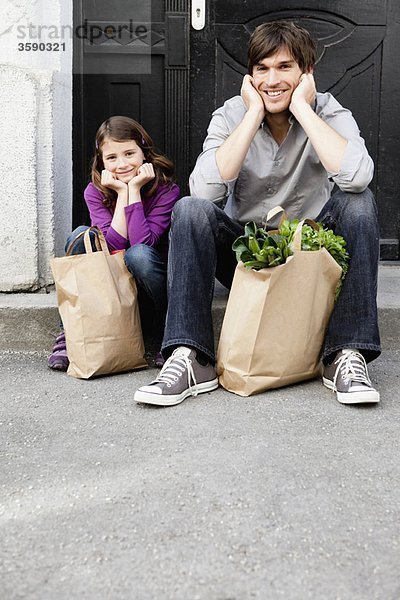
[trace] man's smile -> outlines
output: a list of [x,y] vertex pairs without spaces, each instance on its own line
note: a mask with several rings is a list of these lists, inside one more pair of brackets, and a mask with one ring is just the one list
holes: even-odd
[[264,93],[268,96],[274,98],[274,97],[278,97],[288,90],[263,90]]

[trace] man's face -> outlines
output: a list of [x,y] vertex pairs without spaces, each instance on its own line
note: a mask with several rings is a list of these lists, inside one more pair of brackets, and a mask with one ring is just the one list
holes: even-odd
[[301,70],[286,48],[283,48],[275,54],[269,57],[265,58],[258,64],[254,66],[252,75],[253,79],[253,84],[262,98],[267,112],[273,114],[284,112],[288,110],[293,92],[299,83],[299,79],[302,74]]

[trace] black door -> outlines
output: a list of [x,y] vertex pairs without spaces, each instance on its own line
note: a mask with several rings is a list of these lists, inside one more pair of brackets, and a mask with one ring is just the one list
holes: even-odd
[[400,204],[397,198],[400,187],[400,169],[398,164],[400,141],[400,122],[398,118],[400,83],[400,62],[398,58],[400,47],[400,3],[396,0],[331,0],[327,11],[327,2],[320,0],[304,0],[300,3],[295,0],[256,0],[244,2],[240,0],[214,0],[207,3],[207,14],[204,30],[191,32],[191,79],[190,86],[191,136],[190,161],[192,165],[201,148],[211,113],[228,98],[239,93],[242,78],[246,71],[246,53],[249,36],[258,24],[270,20],[289,18],[309,29],[318,43],[318,61],[315,73],[318,91],[331,91],[343,105],[353,111],[376,167],[375,176],[371,186],[378,200],[381,231],[381,258],[397,259],[399,252],[399,236]]
[[73,206],[73,225],[88,223],[88,216],[82,193],[90,178],[90,161],[94,151],[94,138],[99,125],[111,115],[125,115],[138,120],[151,135],[159,149],[165,152],[175,162],[177,179],[185,193],[189,170],[188,147],[189,118],[188,97],[189,76],[188,63],[188,0],[113,0],[77,0],[74,4],[74,57],[73,180],[74,199]]

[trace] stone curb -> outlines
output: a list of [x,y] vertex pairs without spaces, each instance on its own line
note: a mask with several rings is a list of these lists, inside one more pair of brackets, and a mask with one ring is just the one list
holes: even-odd
[[[58,332],[58,314],[56,302],[56,295],[54,291],[47,293],[0,294],[0,351],[49,351]],[[384,349],[395,349],[399,347],[400,341],[400,264],[381,264],[379,270],[378,306],[382,345]],[[226,305],[227,293],[221,286],[217,286],[213,304],[213,319],[216,338],[219,334]],[[150,340],[149,351],[156,351]]]

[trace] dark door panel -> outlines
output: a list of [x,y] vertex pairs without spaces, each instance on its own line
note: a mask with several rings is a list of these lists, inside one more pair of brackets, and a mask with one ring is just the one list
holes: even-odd
[[387,0],[366,0],[362,2],[357,0],[332,0],[328,2],[324,0],[315,0],[311,2],[306,0],[302,2],[286,0],[284,3],[280,0],[252,0],[248,1],[238,0],[215,0],[215,18],[217,23],[246,23],[253,20],[257,25],[265,21],[266,11],[273,19],[280,18],[285,18],[285,14],[294,8],[298,13],[300,6],[303,13],[312,15],[312,11],[319,12],[326,14],[328,20],[333,15],[343,15],[350,20],[360,24],[368,24],[372,21],[378,24],[386,25],[386,16]]
[[156,146],[174,161],[178,181],[184,193],[188,176],[189,115],[188,104],[188,0],[154,0],[147,2],[140,0],[80,0],[73,4],[75,27],[85,23],[89,33],[84,39],[75,39],[74,54],[74,203],[73,220],[75,225],[88,222],[88,216],[82,193],[90,178],[90,161],[94,150],[93,146],[95,134],[100,124],[111,115],[126,115],[139,121],[154,139]]

